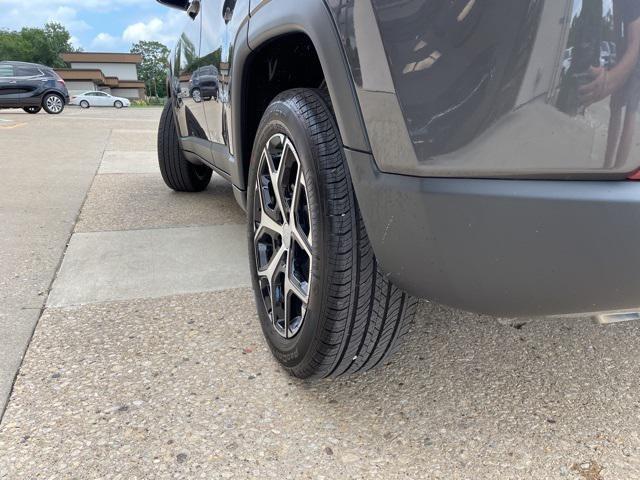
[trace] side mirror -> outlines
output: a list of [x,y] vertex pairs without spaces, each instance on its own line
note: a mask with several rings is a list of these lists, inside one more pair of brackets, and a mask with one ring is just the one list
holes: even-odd
[[189,7],[191,2],[188,0],[157,0],[159,3],[170,7],[182,10],[187,11]]

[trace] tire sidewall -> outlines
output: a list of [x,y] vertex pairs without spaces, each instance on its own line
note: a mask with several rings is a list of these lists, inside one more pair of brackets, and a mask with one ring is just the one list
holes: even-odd
[[[269,106],[258,129],[253,149],[249,177],[247,206],[250,267],[258,314],[264,334],[275,357],[282,363],[284,367],[293,371],[304,370],[309,363],[316,349],[326,316],[323,312],[325,302],[323,288],[326,283],[326,267],[321,260],[326,257],[326,235],[325,208],[322,208],[316,154],[310,139],[310,132],[291,102],[287,102],[286,98],[278,98]],[[257,171],[262,150],[268,139],[278,133],[286,135],[296,148],[306,183],[312,230],[312,253],[313,257],[309,301],[304,321],[301,330],[291,339],[284,339],[273,327],[261,296],[258,280],[254,242],[254,206]]]
[[[63,98],[59,95],[55,93],[49,93],[44,96],[42,102],[42,107],[46,112],[46,113],[54,115],[60,114],[64,111],[65,103]],[[51,96],[59,98],[62,103],[62,107],[60,111],[56,112],[52,111],[48,108],[47,103],[48,98],[53,97]]]

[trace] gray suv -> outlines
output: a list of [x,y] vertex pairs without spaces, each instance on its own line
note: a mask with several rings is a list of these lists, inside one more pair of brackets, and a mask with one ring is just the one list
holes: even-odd
[[35,114],[43,109],[50,114],[60,114],[64,109],[65,105],[69,103],[69,95],[64,80],[51,68],[39,64],[11,61],[1,61],[0,66],[0,108],[21,108],[28,113]]
[[[485,314],[514,317],[634,311],[640,308],[640,150],[635,137],[640,90],[640,2],[503,0],[161,0],[165,4],[185,10],[186,26],[170,58],[170,100],[162,115],[158,140],[160,169],[167,185],[177,191],[204,191],[214,171],[228,181],[248,218],[248,252],[259,320],[273,355],[293,376],[318,378],[366,371],[386,361],[409,331],[418,297]],[[206,102],[197,101],[180,86],[204,64],[216,67],[219,94]],[[601,42],[616,46],[616,61],[601,64]]]

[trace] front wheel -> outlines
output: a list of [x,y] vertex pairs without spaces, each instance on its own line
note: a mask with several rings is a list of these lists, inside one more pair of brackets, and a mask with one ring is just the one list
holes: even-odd
[[48,93],[43,99],[42,106],[47,113],[52,114],[60,114],[64,109],[64,99],[60,95],[53,93]]
[[80,103],[80,107],[84,109],[86,109],[90,108],[90,105],[88,101],[84,100],[83,99]]
[[114,102],[114,107],[117,109],[119,109],[123,108],[123,103],[120,101],[118,100]]
[[319,378],[366,371],[380,364],[394,352],[407,332],[415,310],[416,301],[391,283],[379,268],[360,215],[340,137],[328,99],[319,90],[297,89],[285,92],[276,97],[267,109],[260,124],[254,145],[250,169],[248,199],[250,268],[259,317],[264,334],[275,357],[292,375],[302,378]]
[[27,113],[31,114],[35,114],[39,113],[42,109],[42,107],[36,106],[31,106],[27,107],[24,107],[23,110]]

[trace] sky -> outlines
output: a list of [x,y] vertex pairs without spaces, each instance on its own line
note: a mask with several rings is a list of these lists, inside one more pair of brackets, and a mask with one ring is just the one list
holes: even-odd
[[184,12],[165,7],[152,0],[0,0],[0,29],[18,30],[25,26],[34,27],[42,27],[47,21],[56,21],[64,25],[71,34],[73,45],[87,51],[128,52],[132,44],[140,40],[158,40],[171,48],[187,19]]

